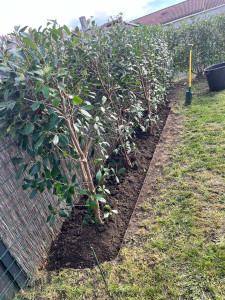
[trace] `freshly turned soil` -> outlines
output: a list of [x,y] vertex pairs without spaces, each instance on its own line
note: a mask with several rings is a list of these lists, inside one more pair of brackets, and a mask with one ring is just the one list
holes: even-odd
[[158,124],[158,128],[154,128],[154,136],[138,132],[137,133],[136,143],[138,148],[138,153],[136,157],[136,168],[127,170],[127,172],[119,177],[121,183],[117,184],[114,179],[107,183],[107,188],[112,192],[107,198],[107,203],[113,208],[118,210],[119,214],[114,216],[114,220],[110,219],[106,219],[104,226],[93,225],[83,226],[82,221],[86,214],[86,210],[82,207],[73,209],[70,217],[65,220],[60,233],[53,242],[50,248],[46,268],[48,270],[56,270],[62,268],[90,268],[96,265],[96,262],[91,251],[90,247],[93,247],[100,263],[112,260],[116,257],[120,249],[121,244],[141,189],[150,163],[163,128],[170,110],[167,106],[160,108],[160,120]]

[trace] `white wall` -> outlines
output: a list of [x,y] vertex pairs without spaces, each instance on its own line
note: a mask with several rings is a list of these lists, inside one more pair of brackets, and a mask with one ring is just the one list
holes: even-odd
[[202,19],[203,18],[207,15],[214,15],[219,14],[225,12],[225,4],[224,6],[218,7],[214,9],[212,9],[208,11],[204,11],[191,16],[185,17],[181,19],[172,21],[171,23],[167,24],[164,25],[167,26],[171,26],[173,24],[174,26],[178,26],[181,22],[186,22],[191,23],[194,18],[198,18]]

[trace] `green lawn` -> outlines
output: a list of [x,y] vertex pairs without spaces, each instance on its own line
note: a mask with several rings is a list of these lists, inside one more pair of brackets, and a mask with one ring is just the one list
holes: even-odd
[[[220,300],[225,299],[225,91],[216,93],[208,93],[206,82],[202,82],[193,85],[193,105],[184,108],[185,89],[181,90],[173,112],[177,120],[174,130],[176,137],[171,136],[164,144],[167,157],[163,165],[158,164],[159,171],[158,176],[149,188],[149,195],[137,210],[137,223],[134,227],[128,243],[121,253],[121,261],[108,263],[102,265],[109,287],[107,292],[98,269],[77,271],[73,270],[65,270],[48,274],[44,271],[37,272],[31,282],[32,287],[26,287],[28,291],[24,299],[141,299],[216,299]],[[22,299],[19,295],[16,299]]]

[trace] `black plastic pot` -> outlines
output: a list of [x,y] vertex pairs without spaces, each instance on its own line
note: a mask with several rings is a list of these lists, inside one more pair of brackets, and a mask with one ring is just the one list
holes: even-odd
[[224,63],[213,65],[205,69],[205,72],[207,79],[210,91],[219,91],[225,89],[225,61]]

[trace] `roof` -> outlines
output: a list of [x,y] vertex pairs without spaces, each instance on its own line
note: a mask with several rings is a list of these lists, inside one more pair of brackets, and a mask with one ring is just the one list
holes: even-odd
[[133,20],[133,22],[138,23],[149,25],[153,25],[167,23],[174,20],[182,18],[186,16],[192,15],[205,10],[209,10],[210,9],[215,8],[221,5],[225,5],[225,0],[187,0],[185,1],[180,3],[161,10],[147,15],[137,19]]

